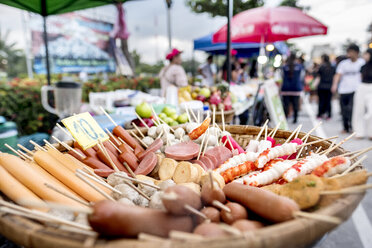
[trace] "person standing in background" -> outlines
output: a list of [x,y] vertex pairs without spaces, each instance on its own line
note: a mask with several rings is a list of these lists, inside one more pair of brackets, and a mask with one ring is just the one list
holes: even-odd
[[199,74],[202,75],[203,79],[203,82],[202,82],[204,86],[209,86],[209,87],[213,86],[215,81],[217,69],[216,71],[216,66],[217,65],[213,64],[213,55],[209,55],[207,59],[207,62],[199,66],[198,71]]
[[296,55],[292,52],[282,69],[283,71],[283,82],[281,90],[282,100],[283,98],[284,111],[287,118],[289,113],[289,106],[292,105],[294,114],[293,123],[297,123],[300,96],[303,89],[303,84],[302,77],[304,68],[302,64],[298,63],[296,60]]
[[319,101],[318,106],[318,111],[317,118],[322,118],[326,113],[326,119],[330,119],[332,115],[331,110],[331,106],[332,94],[331,90],[334,76],[335,72],[335,68],[331,65],[330,60],[328,55],[324,54],[320,57],[322,58],[322,63],[319,68],[317,74],[316,78],[314,83],[317,88],[317,92]]
[[362,83],[358,87],[355,94],[354,101],[353,113],[352,122],[354,129],[357,138],[363,138],[367,136],[372,141],[372,49],[368,49],[364,55],[366,63],[361,68],[361,75]]
[[161,87],[161,97],[167,97],[167,93],[172,94],[171,92],[177,92],[178,88],[188,86],[188,81],[186,73],[183,67],[181,66],[182,62],[181,56],[180,56],[182,52],[177,49],[173,49],[169,54],[167,54],[166,58],[170,63],[161,70],[159,74],[160,81]]
[[333,80],[333,84],[331,89],[333,94],[338,91],[340,98],[341,111],[343,122],[343,133],[348,133],[352,131],[352,121],[353,103],[354,93],[358,86],[361,82],[361,77],[360,70],[364,63],[363,59],[359,57],[359,48],[356,44],[351,44],[347,49],[347,53],[348,59],[344,60],[337,65],[336,73]]

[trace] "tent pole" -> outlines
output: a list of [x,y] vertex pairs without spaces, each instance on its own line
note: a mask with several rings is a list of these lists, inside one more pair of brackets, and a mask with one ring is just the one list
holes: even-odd
[[227,3],[227,38],[226,42],[227,54],[227,80],[230,85],[231,77],[231,22],[233,4],[233,0],[228,0]]
[[47,78],[47,82],[49,86],[51,84],[50,73],[49,55],[48,43],[47,34],[46,20],[46,16],[43,16],[43,35],[45,47],[46,62]]
[[172,0],[166,0],[167,8],[167,26],[168,36],[168,40],[169,50],[171,50],[172,46],[172,41],[171,24],[171,12]]

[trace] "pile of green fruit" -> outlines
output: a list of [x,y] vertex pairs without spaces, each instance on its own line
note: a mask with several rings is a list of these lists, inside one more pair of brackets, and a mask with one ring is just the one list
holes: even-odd
[[188,122],[188,117],[186,113],[180,114],[182,115],[177,115],[177,110],[171,107],[164,107],[162,111],[158,116],[165,122],[170,126],[174,126]]

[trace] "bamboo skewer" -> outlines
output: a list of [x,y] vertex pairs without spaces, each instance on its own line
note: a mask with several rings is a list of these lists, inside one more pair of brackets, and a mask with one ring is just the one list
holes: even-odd
[[202,151],[202,147],[203,148],[206,137],[205,133],[204,135],[200,146],[199,152],[197,158],[198,161],[199,159]]
[[[193,110],[191,109],[189,109],[191,114],[193,117],[195,121],[195,122],[200,123],[198,120],[198,119],[195,114]],[[186,105],[185,106],[186,108],[190,108]]]
[[99,180],[103,181],[101,182],[106,182],[105,179],[104,179],[96,174],[92,171],[86,166],[84,166],[83,169],[85,172],[91,175]]
[[268,132],[268,126],[265,126],[265,133],[264,140],[267,140]]
[[302,127],[302,124],[301,124],[298,126],[297,127],[291,134],[284,143],[286,143],[290,142],[292,138],[293,138],[296,133],[299,133]]
[[148,145],[143,142],[141,138],[140,138],[132,131],[130,131],[131,135],[135,137],[144,147],[148,148]]
[[9,145],[7,143],[3,144],[14,153],[18,156],[26,160],[25,158],[26,158],[25,156],[24,158],[22,154],[21,154]]
[[55,125],[58,127],[68,136],[74,141],[76,141],[76,140],[72,135],[71,133],[70,133],[58,123]]
[[351,157],[350,156],[350,160],[352,160],[366,153],[372,149],[372,147],[368,147],[370,148],[367,148],[359,152]]
[[108,113],[104,110],[102,106],[100,108],[101,110],[106,116],[114,125],[114,126],[118,126],[118,125]]
[[50,148],[58,151],[58,149],[45,139],[43,139],[44,143]]
[[86,156],[82,154],[73,148],[68,145],[64,142],[59,140],[59,139],[54,136],[51,137],[64,147],[68,150],[73,152],[83,159],[87,158],[86,157]]
[[45,151],[46,151],[45,148],[42,147],[32,140],[28,141],[40,150]]
[[185,110],[188,118],[188,122],[191,122],[191,117],[188,110],[186,104],[185,106]]
[[225,211],[229,213],[231,213],[231,209],[227,207],[227,206],[220,202],[216,200],[213,200],[212,203],[213,207],[214,205],[215,207]]
[[274,138],[277,131],[278,130],[281,123],[281,121],[279,121],[277,125],[275,127],[268,135],[268,137]]
[[125,144],[133,151],[135,150],[130,146],[120,137],[118,137],[119,141],[123,144]]
[[336,149],[350,139],[355,135],[357,134],[355,132],[353,133],[349,136],[347,137],[339,143],[330,149],[326,150],[325,153],[322,154],[327,155],[332,151]]
[[224,110],[225,109],[221,108],[221,112],[222,126],[222,130],[225,131],[225,121],[224,114]]
[[143,241],[160,242],[164,242],[165,240],[166,239],[157,236],[144,233],[139,233],[138,238],[138,239]]
[[136,191],[142,196],[148,200],[149,201],[151,200],[145,193],[130,182],[125,182],[126,184]]
[[200,241],[204,240],[204,237],[200,235],[191,233],[184,232],[173,230],[171,232],[170,230],[169,237],[172,239],[178,240],[193,241]]
[[294,211],[293,214],[294,217],[304,217],[310,219],[319,220],[317,221],[322,221],[338,225],[342,223],[342,219],[341,219],[337,217],[326,215],[321,214],[304,212],[300,211]]
[[107,141],[119,152],[120,155],[122,152],[111,140],[109,140]]
[[214,104],[213,108],[212,119],[212,126],[216,125],[215,124],[215,117],[216,111],[216,107]]
[[26,154],[20,150],[17,150],[18,153],[28,160],[33,161],[33,157],[31,157]]
[[367,189],[371,189],[372,188],[372,184],[363,184],[365,185],[361,185],[349,187],[338,190],[334,190],[324,191],[320,192],[320,195],[330,195],[347,194],[357,194],[364,193]]
[[119,140],[108,130],[108,128],[105,129],[105,130],[108,135],[114,140],[117,145],[118,146],[122,145],[121,144]]
[[134,127],[142,137],[143,138],[145,138],[145,136],[139,128],[135,123],[132,123],[132,124]]
[[303,144],[297,146],[297,149],[301,148],[301,147],[310,145],[321,142],[325,141],[329,141],[329,140],[337,138],[339,136],[332,136],[332,137],[320,139],[307,143],[303,143]]
[[349,156],[355,154],[359,154],[357,153],[363,152],[362,154],[367,152],[371,150],[372,150],[372,145],[371,147],[365,148],[360,149],[352,152],[349,152],[342,155],[345,156]]
[[149,129],[149,127],[143,119],[136,113],[135,113],[137,117],[144,126],[148,129]]
[[206,140],[202,154],[202,156],[204,156],[208,146],[210,136],[210,132],[208,128],[207,132],[207,136]]
[[342,173],[341,174],[341,175],[345,175],[351,171],[364,161],[367,157],[367,155],[365,155],[357,161]]
[[204,219],[205,220],[209,220],[207,216],[191,206],[187,204],[184,207],[185,209],[191,213],[200,217]]
[[[300,151],[297,153],[296,160],[299,159],[300,155],[301,155],[303,150],[305,147],[304,145],[303,147],[301,147]],[[306,143],[309,137],[310,136],[306,137],[305,141],[303,142]],[[288,157],[289,159],[289,156]]]
[[65,220],[61,218],[53,216],[49,214],[36,210],[32,210],[7,202],[3,200],[0,200],[0,205],[2,205],[19,212],[29,214],[30,219],[31,218],[41,218],[39,217],[46,219],[51,222],[54,222],[71,226],[81,229],[88,230],[93,230],[88,226],[77,223]]
[[[151,110],[155,118],[154,117],[154,122],[156,125],[156,126],[160,125],[160,119],[156,113],[156,112],[151,104],[150,108],[151,106]],[[156,123],[155,121],[156,118]]]
[[321,151],[322,147],[321,145],[315,152],[317,154]]
[[267,119],[261,128],[260,131],[257,136],[255,140],[258,141],[260,137],[265,129],[266,125],[268,124],[269,120]]
[[28,149],[20,144],[17,144],[17,146],[23,150],[28,154],[32,156],[33,156],[33,152]]
[[97,146],[105,156],[106,158],[109,162],[111,166],[114,170],[115,172],[119,172],[120,171],[112,160],[103,144],[101,140],[98,140]]
[[88,178],[89,178],[94,181],[103,186],[114,192],[120,194],[118,195],[123,195],[121,194],[123,193],[118,190],[112,187],[112,186],[105,182],[103,182],[83,171],[79,169],[77,169],[76,172],[77,172]]
[[224,223],[220,223],[219,226],[222,229],[226,232],[235,236],[241,236],[242,234],[242,232],[238,229],[234,227]]
[[101,189],[88,180],[83,176],[80,173],[76,172],[75,175],[87,184],[94,189],[99,193],[105,197],[107,199],[112,201],[116,201],[111,196]]
[[52,185],[48,184],[49,183],[44,183],[44,184],[47,188],[51,189],[60,194],[81,204],[86,206],[90,207],[90,204],[87,202],[74,196],[74,195],[69,194],[58,189]]
[[130,180],[137,183],[147,186],[151,187],[155,189],[160,190],[160,187],[146,182],[138,179],[137,178],[133,178],[120,174],[116,174],[118,175],[114,175],[128,180]]

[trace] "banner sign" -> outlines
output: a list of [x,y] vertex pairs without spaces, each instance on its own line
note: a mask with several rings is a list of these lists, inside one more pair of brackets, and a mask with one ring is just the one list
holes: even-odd
[[284,111],[281,99],[279,94],[279,90],[277,85],[275,84],[274,80],[268,80],[264,82],[264,97],[266,106],[268,110],[270,117],[270,121],[276,126],[280,121],[280,124],[279,129],[288,130],[288,125],[286,117]]
[[[84,16],[78,13],[73,12],[56,16],[49,16],[47,20],[48,43],[49,51],[50,67],[52,73],[75,73],[84,72],[88,73],[111,72],[115,72],[115,63],[114,59],[109,53],[109,34],[113,28],[113,24],[102,21],[95,20]],[[34,64],[33,68],[36,74],[46,74],[45,57],[45,47],[43,37],[43,20],[39,15],[31,14],[30,22],[30,26],[32,37],[32,53],[34,57]]]

